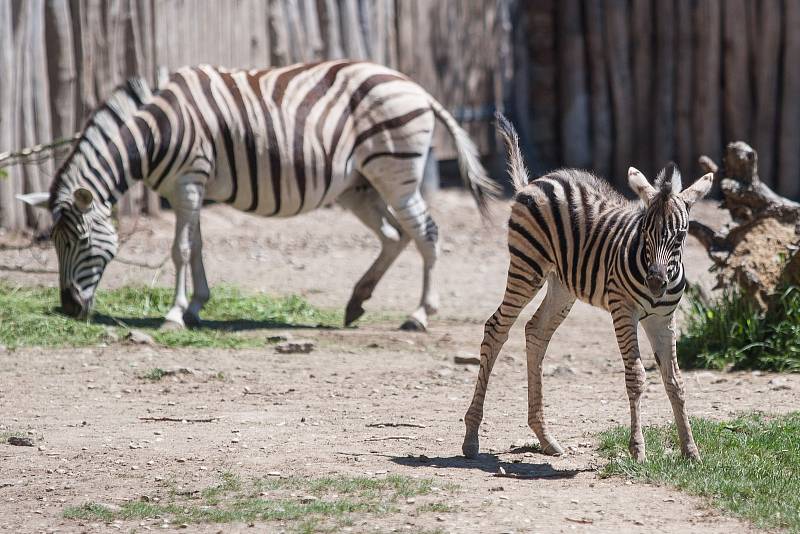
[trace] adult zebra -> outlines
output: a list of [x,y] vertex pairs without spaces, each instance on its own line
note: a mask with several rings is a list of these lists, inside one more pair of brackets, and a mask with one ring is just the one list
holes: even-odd
[[639,353],[636,327],[640,320],[651,342],[674,414],[683,454],[691,459],[699,458],[684,406],[683,382],[676,359],[674,313],[685,287],[682,250],[688,227],[688,209],[709,191],[714,175],[707,174],[682,191],[681,178],[674,164],[661,171],[654,187],[633,167],[628,172],[629,184],[643,202],[630,202],[613,190],[607,183],[584,171],[561,169],[529,182],[513,126],[499,114],[498,123],[509,153],[509,168],[517,194],[510,214],[508,240],[510,263],[504,299],[494,314],[486,321],[479,372],[474,395],[465,417],[466,433],[462,449],[466,457],[474,457],[479,451],[478,429],[483,416],[483,404],[492,367],[514,321],[546,281],[548,290],[540,307],[525,326],[528,375],[528,422],[545,453],[558,455],[564,452],[545,426],[542,404],[542,363],[549,341],[577,298],[611,312],[618,344],[623,357],[631,417],[630,453],[638,461],[644,461],[645,451],[638,406],[646,377]]
[[[117,251],[117,236],[111,220],[111,207],[138,179],[169,200],[176,213],[176,226],[172,254],[176,271],[175,298],[165,323],[180,326],[199,320],[199,312],[210,296],[203,265],[199,213],[204,198],[227,203],[240,210],[264,216],[290,217],[338,200],[377,234],[382,246],[379,256],[355,287],[347,307],[345,323],[350,324],[363,314],[362,302],[369,299],[376,284],[407,243],[413,239],[423,258],[423,290],[420,305],[403,326],[424,329],[429,315],[435,313],[439,299],[430,279],[437,256],[437,228],[419,191],[436,117],[441,120],[454,138],[461,175],[482,210],[496,189],[479,162],[476,147],[448,112],[421,87],[396,71],[375,64],[342,60],[262,70],[229,70],[207,66],[182,68],[171,74],[165,85],[153,93],[142,79],[129,80],[92,114],[77,145],[55,177],[50,192],[24,195],[21,200],[51,209],[54,221],[52,234],[58,256],[62,307],[70,316],[86,317],[104,269]],[[190,266],[193,284],[192,300],[187,299],[186,278]]]

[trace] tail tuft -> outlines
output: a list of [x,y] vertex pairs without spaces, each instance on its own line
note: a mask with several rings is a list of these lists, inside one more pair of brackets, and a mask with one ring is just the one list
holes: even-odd
[[460,127],[456,121],[436,100],[431,97],[430,104],[434,113],[445,125],[453,137],[457,152],[459,170],[465,185],[470,191],[477,204],[482,216],[489,217],[489,199],[497,199],[501,193],[501,187],[488,176],[479,159],[477,147],[464,130]]
[[511,177],[515,192],[518,192],[528,185],[529,181],[529,174],[524,162],[519,146],[519,136],[511,123],[499,110],[495,114],[497,125],[497,129],[504,141],[506,146],[508,162],[508,171]]

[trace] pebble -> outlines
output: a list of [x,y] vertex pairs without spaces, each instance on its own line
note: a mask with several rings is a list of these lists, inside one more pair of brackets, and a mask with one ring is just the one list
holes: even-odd
[[294,340],[277,344],[275,347],[276,352],[284,354],[306,354],[312,352],[315,347],[315,342],[308,340]]

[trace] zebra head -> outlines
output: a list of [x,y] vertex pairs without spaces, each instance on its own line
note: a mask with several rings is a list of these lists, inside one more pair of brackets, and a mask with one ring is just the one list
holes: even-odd
[[654,187],[641,172],[631,166],[628,172],[629,184],[644,203],[643,225],[641,230],[642,246],[642,257],[646,285],[653,297],[661,298],[671,284],[677,282],[682,273],[682,251],[689,225],[689,211],[692,205],[707,194],[713,184],[713,173],[706,174],[686,189],[682,189],[681,176],[674,163],[671,163],[658,174]]
[[78,186],[70,195],[65,195],[61,192],[54,192],[54,200],[50,200],[48,193],[36,193],[20,196],[20,200],[39,207],[51,206],[54,223],[50,233],[57,253],[59,268],[59,282],[62,311],[67,315],[81,319],[87,318],[93,306],[96,290],[106,266],[116,254],[118,245],[117,231],[112,221],[110,206],[101,202],[95,202],[90,190]]

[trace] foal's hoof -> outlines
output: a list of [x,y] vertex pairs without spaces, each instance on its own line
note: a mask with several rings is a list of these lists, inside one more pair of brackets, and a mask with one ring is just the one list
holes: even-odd
[[479,451],[479,441],[477,437],[473,439],[466,437],[462,445],[462,452],[464,456],[468,459],[474,459],[478,457]]
[[540,443],[540,447],[543,454],[553,456],[560,456],[564,454],[564,450],[557,441],[550,439],[552,440],[542,443]]
[[344,325],[349,326],[363,315],[365,311],[359,302],[350,301],[346,307]]
[[169,320],[165,320],[163,324],[160,326],[160,330],[165,331],[175,331],[184,329],[185,325],[176,321]]
[[400,327],[400,330],[406,331],[423,332],[427,332],[426,326],[416,319],[412,317],[404,322]]

